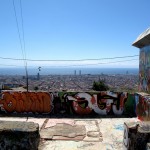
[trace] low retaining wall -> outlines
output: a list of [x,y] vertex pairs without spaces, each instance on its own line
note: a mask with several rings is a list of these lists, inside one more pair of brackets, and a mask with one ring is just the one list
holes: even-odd
[[95,113],[95,114],[102,115],[125,115],[134,116],[138,115],[139,119],[147,118],[147,120],[150,119],[150,95],[141,93],[130,94],[125,92],[112,92],[108,91],[94,92],[27,92],[3,91],[1,94],[0,102],[0,106],[1,110],[7,113],[30,113],[28,112],[37,113],[52,113],[56,114],[63,113],[70,114],[87,115]]
[[39,143],[40,139],[39,130],[39,125],[32,122],[28,122],[8,121],[0,121],[0,149],[3,150],[15,149],[32,150],[37,150],[38,148]]
[[51,93],[45,92],[21,92],[7,91],[3,91],[1,95],[0,103],[0,107],[2,111],[9,113],[17,112],[18,113],[30,112],[37,113],[51,113],[51,112],[55,114],[58,113],[77,114],[82,115],[86,115],[94,113],[101,115],[122,115],[125,113],[127,113],[131,115],[135,113],[134,107],[134,96],[129,94],[125,92],[112,92],[108,91],[96,92],[49,92]]

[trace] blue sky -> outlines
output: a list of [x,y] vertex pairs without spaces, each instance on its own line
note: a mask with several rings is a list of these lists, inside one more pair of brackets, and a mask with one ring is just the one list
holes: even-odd
[[[139,49],[132,46],[132,44],[139,34],[150,27],[150,15],[149,11],[150,7],[150,0],[75,0],[22,0],[23,23],[24,29],[25,44],[26,58],[30,59],[55,60],[67,60],[90,59],[113,58],[111,57],[139,55]],[[19,41],[13,5],[13,0],[0,0],[0,50],[1,52],[0,57],[7,58],[23,58],[22,52]],[[138,59],[138,56],[133,58],[127,58],[121,59],[92,61],[62,62],[27,62],[29,66],[59,66],[80,65],[84,65],[83,67],[134,67],[138,68],[138,60],[119,62],[125,60]],[[16,61],[0,59],[0,67],[4,67],[6,65],[24,66],[24,61]],[[14,0],[21,37],[22,40],[22,35],[20,5],[20,0]],[[99,63],[103,63],[105,64],[93,65]],[[117,61],[119,63],[109,63]],[[93,64],[91,66],[85,64]]]

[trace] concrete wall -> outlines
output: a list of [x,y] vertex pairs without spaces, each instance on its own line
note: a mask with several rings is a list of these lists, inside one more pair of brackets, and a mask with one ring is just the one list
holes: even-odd
[[52,93],[44,92],[21,92],[3,91],[1,95],[0,102],[0,107],[1,111],[3,111],[7,113],[15,113],[13,112],[22,113],[30,113],[28,112],[37,113],[41,113],[66,114],[70,114],[87,115],[91,114],[106,115],[126,115],[133,116],[137,115],[141,120],[150,120],[150,96],[149,94],[139,93],[131,94],[124,92],[112,92],[108,91],[98,92],[50,92]]
[[[133,110],[134,106],[134,99],[132,100],[131,96],[129,97],[128,94],[124,92],[120,93],[110,92],[111,91],[108,91],[104,92],[87,92],[89,93],[83,92],[59,92],[57,96],[54,95],[54,112],[57,113],[61,112],[59,110],[64,109],[68,112],[66,113],[73,113],[81,115],[85,115],[95,113],[101,115],[123,115],[127,110],[131,112]],[[61,107],[56,103],[55,105],[55,101],[56,102],[61,102]],[[130,98],[131,101],[129,103],[129,99],[128,98]]]
[[30,112],[35,113],[52,113],[57,114],[61,113],[70,114],[87,115],[91,114],[106,115],[123,115],[125,114],[133,116],[135,115],[135,100],[134,95],[129,94],[125,92],[112,92],[108,91],[102,92],[50,92],[52,93],[44,92],[15,92],[3,91],[0,100],[0,105],[1,111],[3,111],[7,113],[14,113],[12,112],[22,113],[26,112],[26,113]]

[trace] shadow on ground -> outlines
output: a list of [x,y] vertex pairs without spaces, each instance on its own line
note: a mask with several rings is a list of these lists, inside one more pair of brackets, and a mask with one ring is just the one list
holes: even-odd
[[100,118],[130,118],[135,117],[137,116],[123,115],[101,115],[95,114],[85,115],[69,114],[63,113],[65,114],[51,114],[53,113],[47,114],[31,113],[10,113],[0,112],[0,117],[27,117],[42,118],[54,118],[52,119],[57,118],[68,118],[72,119],[70,118],[78,119],[78,118],[80,119],[85,118],[83,119],[90,118],[88,119],[97,118],[99,119]]

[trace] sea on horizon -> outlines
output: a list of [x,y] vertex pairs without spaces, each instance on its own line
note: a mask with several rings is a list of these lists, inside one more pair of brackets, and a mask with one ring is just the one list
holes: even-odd
[[[77,74],[75,75],[83,74],[81,75],[89,74],[93,75],[106,74],[125,74],[134,75],[138,75],[139,71],[139,68],[46,68],[42,67],[40,70],[36,67],[31,67],[33,68],[28,68],[28,75],[37,75],[37,73],[40,73],[42,75],[74,75]],[[0,75],[25,75],[26,73],[25,68],[0,68]]]

